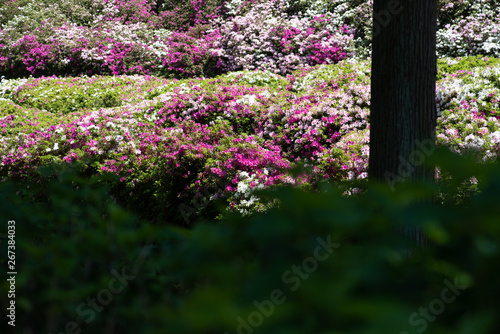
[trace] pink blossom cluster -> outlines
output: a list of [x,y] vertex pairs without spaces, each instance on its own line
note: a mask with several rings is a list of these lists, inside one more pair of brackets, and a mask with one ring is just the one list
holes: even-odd
[[[369,150],[370,62],[341,62],[335,65],[324,65],[298,70],[285,77],[266,71],[247,71],[232,73],[213,79],[166,80],[150,76],[131,76],[76,78],[44,78],[24,80],[3,80],[0,86],[1,100],[0,139],[1,177],[30,177],[38,166],[51,162],[69,163],[80,161],[91,167],[94,173],[118,175],[120,181],[112,186],[115,196],[131,206],[154,205],[146,211],[159,214],[178,204],[191,205],[195,203],[222,200],[230,207],[244,212],[263,209],[267,205],[252,194],[254,190],[284,184],[314,184],[319,180],[362,180],[366,179]],[[500,151],[499,66],[491,59],[466,58],[440,63],[443,78],[438,81],[438,144],[451,147],[457,151],[478,150],[487,161],[499,156]],[[67,104],[66,96],[78,97],[82,89],[95,99],[78,105],[78,110],[64,109]],[[289,172],[297,163],[312,167],[313,174],[294,176]],[[482,60],[486,65],[462,70]]]
[[[73,78],[64,79],[55,77],[32,79],[20,83],[20,88],[10,88],[9,99],[1,103],[8,114],[0,120],[0,128],[4,136],[0,144],[2,177],[31,177],[38,166],[51,162],[69,163],[80,161],[94,167],[94,173],[118,175],[120,182],[114,185],[114,195],[132,206],[139,200],[133,194],[144,196],[143,191],[148,188],[152,196],[149,201],[159,207],[177,203],[220,198],[224,199],[230,207],[237,208],[249,203],[251,196],[237,191],[248,181],[248,191],[281,184],[312,182],[318,178],[305,175],[294,179],[289,170],[297,163],[315,164],[318,176],[347,179],[352,171],[357,177],[365,171],[366,157],[359,154],[359,147],[341,141],[342,137],[356,129],[367,129],[368,86],[366,68],[357,75],[352,65],[345,63],[342,73],[336,73],[333,67],[323,67],[295,73],[287,79],[268,72],[267,76],[275,80],[275,89],[265,83],[266,75],[259,71],[245,72],[240,75],[229,75],[216,79],[198,79],[178,81],[160,80],[154,77],[136,76]],[[82,86],[92,96],[101,91],[116,95],[115,105],[107,108],[101,107],[107,100],[96,97],[93,104],[80,104],[80,110],[59,112],[67,102],[62,96],[77,97]],[[339,169],[336,173],[326,167],[326,161],[332,158],[331,146],[338,146],[351,154],[337,157]],[[325,72],[339,77],[326,86],[320,83]],[[216,185],[225,190],[216,196],[206,191]],[[334,81],[346,83],[342,88]],[[249,85],[253,80],[260,85]]]
[[[252,6],[245,15],[241,7],[237,16],[225,19],[223,1],[196,0],[179,3],[173,9],[171,5],[161,8],[152,0],[93,0],[85,6],[66,0],[58,0],[45,8],[40,4],[21,7],[15,7],[16,0],[9,5],[17,11],[16,15],[5,15],[5,22],[0,25],[0,74],[10,78],[34,76],[97,74],[152,74],[175,78],[213,76],[239,68],[243,69],[260,67],[278,69],[282,74],[303,66],[336,62],[346,57],[343,48],[347,46],[351,37],[346,26],[327,27],[328,19],[320,17],[300,20],[295,17],[289,18],[279,11],[285,8],[283,0],[276,0],[254,4],[250,2],[246,6]],[[236,41],[247,38],[259,30],[264,34],[257,39],[270,47],[267,51],[260,48],[259,44],[249,40],[247,50]],[[288,34],[292,25],[297,26],[293,35]],[[185,12],[186,18],[174,16]],[[233,29],[240,32],[233,35]],[[264,63],[259,59],[264,55]]]

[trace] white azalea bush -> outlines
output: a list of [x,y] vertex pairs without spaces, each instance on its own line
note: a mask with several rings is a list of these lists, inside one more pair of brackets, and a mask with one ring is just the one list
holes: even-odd
[[302,67],[325,63],[335,63],[349,55],[343,50],[348,48],[352,40],[352,35],[347,25],[334,25],[328,17],[324,15],[316,16],[312,18],[302,18],[286,15],[287,3],[283,0],[272,0],[255,4],[250,10],[242,15],[237,15],[226,20],[219,19],[214,28],[220,33],[222,37],[213,45],[224,51],[220,55],[223,60],[223,66],[227,71],[250,70],[260,69],[276,73],[285,74]]
[[467,0],[462,0],[458,2],[450,1],[440,1],[440,10],[437,35],[437,54],[441,57],[454,57],[472,55],[488,55],[496,57],[500,57],[500,1],[496,0],[485,0],[481,1]]
[[[499,129],[500,109],[500,64],[497,59],[474,57],[470,58],[459,58],[458,60],[444,59],[440,61],[444,69],[463,64],[464,69],[452,72],[439,81],[437,87],[437,99],[439,117],[438,144],[450,147],[454,150],[460,152],[472,150],[480,151],[485,160],[490,160],[498,156],[498,144],[496,140]],[[484,66],[470,68],[470,63],[476,63],[481,62]]]

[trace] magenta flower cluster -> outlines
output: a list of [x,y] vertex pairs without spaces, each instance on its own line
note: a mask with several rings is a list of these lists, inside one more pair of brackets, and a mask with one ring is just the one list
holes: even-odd
[[[47,8],[27,6],[17,8],[15,0],[9,5],[18,12],[0,26],[0,73],[8,78],[32,76],[98,74],[152,74],[175,78],[213,76],[236,69],[257,68],[260,63],[257,54],[243,60],[234,53],[234,39],[248,38],[249,34],[265,28],[275,32],[267,37],[260,36],[260,40],[267,38],[271,44],[276,40],[286,46],[257,51],[260,47],[247,40],[251,48],[243,52],[252,53],[264,53],[270,56],[269,61],[282,63],[277,67],[282,74],[303,66],[336,62],[346,57],[343,47],[348,43],[350,36],[346,27],[340,26],[335,30],[326,29],[326,18],[302,19],[292,35],[288,34],[290,24],[298,23],[283,16],[270,25],[263,18],[285,9],[283,0],[274,0],[256,5],[247,13],[240,7],[240,13],[234,17],[223,18],[224,8],[222,4],[218,6],[211,1],[195,0],[186,2],[175,8],[159,8],[153,0],[94,0],[88,8],[76,3],[68,4],[69,0],[59,0]],[[278,56],[281,48],[288,60],[280,62]],[[19,19],[26,20],[31,27],[19,27]],[[285,63],[292,58],[296,59],[289,67]],[[259,20],[252,16],[259,10]]]

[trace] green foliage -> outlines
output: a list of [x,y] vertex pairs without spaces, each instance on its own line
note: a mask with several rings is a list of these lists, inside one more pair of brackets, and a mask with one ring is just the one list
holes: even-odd
[[[5,182],[0,183],[0,209],[2,221],[16,220],[16,324],[28,331],[61,333],[68,324],[89,332],[152,333],[370,333],[416,333],[428,329],[428,333],[494,333],[500,331],[500,323],[495,316],[500,296],[497,286],[500,232],[499,223],[500,164],[477,165],[475,158],[460,157],[442,149],[429,158],[428,163],[436,164],[454,180],[448,189],[426,184],[405,184],[391,192],[386,184],[370,184],[366,193],[355,197],[345,197],[337,186],[327,185],[320,191],[309,193],[289,187],[266,193],[279,199],[279,208],[249,217],[226,215],[219,221],[200,221],[189,230],[170,227],[159,228],[130,214],[114,204],[107,191],[77,165],[65,168],[55,165],[40,172],[53,181],[37,184]],[[459,183],[474,175],[481,181],[479,189],[459,205],[428,201],[435,194],[452,192]],[[422,228],[429,241],[427,248],[417,249],[395,229],[402,225]],[[31,196],[42,188],[51,195],[48,201],[34,203]],[[127,276],[120,284],[114,277]],[[1,307],[5,309],[8,301],[2,298]],[[7,259],[1,258],[0,263],[5,267]],[[7,243],[2,239],[3,253]],[[8,291],[4,280],[3,290]]]
[[500,64],[500,60],[499,58],[479,56],[468,56],[470,57],[447,58],[441,58],[437,60],[438,69],[437,80],[440,80],[444,78],[449,74],[455,74],[460,71],[466,71],[464,72],[472,71],[476,68],[492,67]]
[[15,115],[21,108],[10,101],[6,99],[0,99],[0,109],[2,112],[2,116],[11,115]]
[[[272,92],[276,92],[284,90],[290,85],[290,81],[282,76],[268,71],[240,71],[236,72],[231,72],[227,74],[220,75],[214,78],[176,79],[169,80],[159,87],[153,88],[145,94],[145,99],[152,99],[160,95],[174,92],[176,89],[182,91],[188,91],[192,94],[196,94],[197,91],[211,93],[217,90],[219,86],[227,86],[234,85],[250,87],[261,87]],[[191,90],[193,85],[197,85],[196,92]]]
[[118,99],[119,92],[115,87],[122,85],[127,85],[126,80],[122,79],[106,78],[85,84],[77,84],[83,80],[78,78],[72,79],[55,79],[47,78],[45,79],[32,79],[22,88],[15,95],[15,101],[21,105],[29,106],[53,112],[62,112],[63,114],[84,109],[94,109],[114,107],[118,106],[122,103]]
[[[406,185],[391,193],[386,185],[372,184],[365,195],[352,198],[343,197],[338,189],[330,186],[320,193],[309,194],[293,189],[283,189],[272,194],[280,199],[280,207],[265,214],[243,219],[232,215],[218,224],[207,222],[195,226],[189,238],[181,237],[192,246],[181,249],[181,260],[169,271],[183,273],[186,279],[194,280],[202,273],[204,283],[190,292],[171,324],[172,328],[182,328],[181,332],[218,332],[237,333],[242,323],[259,333],[362,333],[419,332],[428,327],[431,333],[466,333],[469,326],[483,333],[498,331],[500,324],[491,318],[497,303],[486,303],[481,299],[492,293],[498,271],[490,272],[489,266],[500,258],[498,246],[500,210],[498,206],[500,181],[499,164],[478,168],[474,161],[440,151],[431,160],[450,172],[456,183],[475,174],[486,182],[479,193],[465,201],[462,206],[433,204],[426,200],[437,191],[430,185]],[[426,249],[415,252],[411,258],[405,258],[403,250],[411,248],[393,229],[403,224],[423,228],[430,242]],[[330,240],[332,244],[331,253],[315,251]],[[423,306],[428,308],[433,321],[425,320],[420,310]],[[455,298],[443,300],[454,294],[449,285],[455,286]],[[275,295],[277,302],[270,302]],[[210,303],[210,311],[205,308]]]
[[306,69],[298,70],[292,73],[291,80],[294,90],[300,93],[304,93],[314,91],[318,86],[325,87],[326,84],[329,87],[341,87],[356,84],[361,84],[365,83],[369,80],[371,71],[369,62],[365,61],[355,62],[344,61],[334,65],[322,65]]
[[48,111],[54,113],[61,113],[66,114],[71,112],[89,109],[94,110],[94,109],[118,107],[127,102],[137,101],[142,100],[142,94],[156,86],[162,84],[164,80],[160,78],[132,76],[98,76],[88,77],[84,76],[76,78],[63,78],[51,77],[35,79],[31,78],[22,86],[10,95],[12,100],[20,105]]
[[4,127],[0,128],[0,134],[5,137],[5,142],[12,142],[16,135],[29,131],[33,131],[42,127],[47,127],[59,124],[62,120],[61,115],[54,114],[46,111],[42,111],[30,108],[24,108],[8,100],[0,100],[0,117],[4,117]]
[[243,71],[233,72],[223,75],[217,77],[217,82],[221,84],[234,84],[241,85],[262,87],[270,90],[274,90],[278,91],[283,90],[289,85],[289,81],[284,77],[269,71],[259,71]]

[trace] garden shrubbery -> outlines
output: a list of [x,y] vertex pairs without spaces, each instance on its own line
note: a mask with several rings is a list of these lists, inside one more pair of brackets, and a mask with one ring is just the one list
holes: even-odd
[[[331,2],[320,0],[296,1],[225,1],[221,0],[199,1],[162,1],[136,0],[118,1],[96,0],[81,1],[59,0],[48,3],[36,0],[8,0],[0,9],[0,74],[10,78],[34,76],[100,74],[151,74],[180,78],[218,75],[229,71],[258,69],[287,74],[296,69],[319,64],[335,63],[347,57],[367,58],[371,51],[372,0],[364,1],[342,0]],[[444,0],[439,2],[438,56],[488,55],[500,58],[500,12],[497,0],[490,0],[479,3],[467,0],[456,4]]]
[[[108,185],[121,203],[159,221],[185,222],[186,211],[190,213],[190,221],[202,210],[211,210],[220,205],[242,212],[249,212],[266,209],[270,202],[263,203],[250,193],[253,188],[292,184],[314,187],[324,179],[366,182],[369,145],[370,68],[367,61],[343,61],[335,65],[324,65],[298,70],[285,77],[270,71],[242,71],[205,79],[168,80],[150,76],[102,76],[74,78],[48,78],[3,80],[0,85],[3,109],[0,125],[3,136],[0,147],[3,165],[0,171],[1,178],[28,177],[41,165],[51,162],[66,163],[83,160],[94,173],[119,175],[120,182]],[[499,156],[500,144],[499,67],[497,58],[471,57],[440,60],[437,87],[438,119],[437,144],[459,152],[477,151],[480,158],[486,162]],[[304,164],[311,171],[301,176],[293,175],[292,168]]]
[[[328,18],[315,17],[292,21],[280,15],[286,4],[280,0],[255,4],[247,3],[241,6],[234,6],[229,17],[223,13],[228,10],[222,1],[163,2],[159,4],[146,0],[77,2],[71,7],[72,2],[60,0],[49,5],[38,1],[12,2],[0,12],[0,73],[9,78],[33,76],[96,74],[153,74],[179,78],[216,75],[237,69],[253,69],[260,67],[284,73],[302,66],[337,62],[345,57],[344,49],[349,41],[349,30],[343,25],[330,23]],[[266,45],[256,45],[254,34],[260,30],[264,34],[258,38]],[[283,61],[281,52],[287,57]],[[301,41],[295,46],[298,37]],[[278,20],[270,18],[278,16]]]
[[[195,0],[191,1],[141,0],[0,0],[0,219],[16,221],[16,325],[26,333],[50,332],[143,333],[422,333],[428,326],[432,333],[499,333],[496,272],[499,255],[500,56],[499,52],[500,6],[497,0],[439,1],[437,100],[437,151],[427,152],[423,163],[437,167],[435,184],[378,184],[368,182],[371,27],[372,0]],[[401,231],[421,229],[429,243],[418,249]]]

